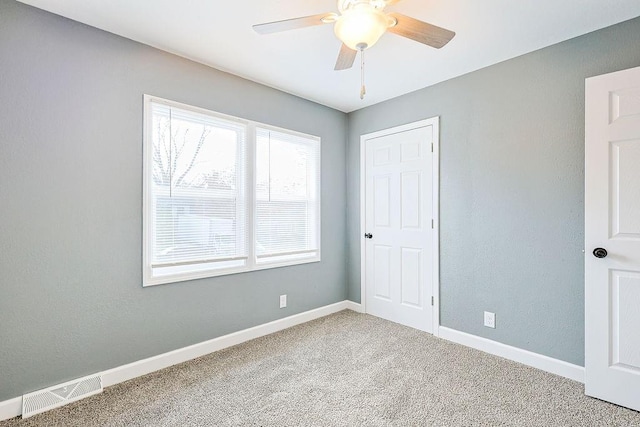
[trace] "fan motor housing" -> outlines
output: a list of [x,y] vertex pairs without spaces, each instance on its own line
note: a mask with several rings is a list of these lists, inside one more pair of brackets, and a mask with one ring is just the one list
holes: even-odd
[[377,9],[382,9],[386,6],[387,2],[384,0],[337,0],[339,11],[342,13],[347,10],[358,4],[367,4]]

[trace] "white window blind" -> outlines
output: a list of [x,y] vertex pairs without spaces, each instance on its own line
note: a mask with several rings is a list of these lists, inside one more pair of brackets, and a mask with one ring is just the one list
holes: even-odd
[[320,207],[320,141],[316,138],[306,137],[268,129],[256,128],[256,216],[255,220],[256,252],[257,262],[276,262],[297,259],[319,257]]
[[245,152],[246,128],[243,124],[205,114],[151,101],[151,132],[152,136],[151,173],[151,267],[157,269],[166,269],[167,274],[178,272],[182,266],[208,264],[208,268],[244,265],[248,256],[247,239]]

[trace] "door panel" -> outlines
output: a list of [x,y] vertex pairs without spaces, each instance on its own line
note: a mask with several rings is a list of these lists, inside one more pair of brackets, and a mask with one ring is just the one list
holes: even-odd
[[392,248],[388,246],[378,245],[374,245],[374,254],[373,258],[374,268],[374,272],[373,279],[375,287],[375,297],[380,298],[386,301],[391,301],[391,277],[390,273],[391,259],[391,254]]
[[[586,90],[585,196],[585,387],[586,394],[640,411],[640,153],[640,68],[633,69],[587,79]],[[605,248],[609,255],[599,259],[593,252],[595,248]]]
[[611,304],[612,318],[619,320],[611,324],[611,342],[612,366],[640,370],[640,311],[636,303],[640,300],[640,274],[636,272],[618,271],[612,269],[610,282],[612,305]]
[[421,267],[423,255],[423,251],[420,249],[403,247],[401,250],[401,304],[418,308],[422,307],[422,282]]
[[400,162],[406,162],[414,160],[420,160],[421,156],[421,144],[416,141],[405,142],[401,143],[401,157]]
[[633,238],[640,239],[640,185],[636,184],[640,182],[640,140],[630,140],[632,141],[612,142],[611,147],[611,198],[612,211],[611,220],[612,237]]
[[390,164],[391,160],[391,147],[388,145],[383,145],[375,148],[374,166],[382,166]]
[[366,239],[364,259],[365,267],[365,306],[368,313],[432,333],[432,310],[431,303],[432,289],[433,199],[432,188],[433,156],[431,151],[434,129],[433,125],[424,125],[413,129],[370,138],[364,141],[365,167],[365,233],[371,233],[371,239]]
[[419,229],[422,227],[421,220],[421,205],[422,191],[421,187],[422,175],[420,171],[402,172],[401,181],[401,226],[404,230],[408,228]]
[[619,119],[629,118],[635,116],[640,115],[640,89],[636,88],[631,88],[617,91],[611,91],[611,104],[610,113],[611,119],[610,123],[613,123]]
[[375,227],[390,227],[390,201],[391,197],[390,192],[390,176],[376,176],[374,179],[374,209]]

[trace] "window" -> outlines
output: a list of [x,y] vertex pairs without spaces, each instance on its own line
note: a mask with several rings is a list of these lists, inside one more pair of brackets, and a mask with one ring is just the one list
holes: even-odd
[[319,261],[320,257],[320,142],[319,138],[243,120],[145,95],[144,181],[144,286]]
[[257,264],[306,258],[317,253],[319,247],[317,227],[319,223],[319,175],[318,160],[319,154],[317,141],[304,137],[292,135],[287,133],[258,128],[256,132],[256,251]]

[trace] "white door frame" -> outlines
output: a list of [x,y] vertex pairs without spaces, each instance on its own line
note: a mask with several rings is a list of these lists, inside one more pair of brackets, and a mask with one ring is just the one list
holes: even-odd
[[439,116],[362,135],[360,139],[360,227],[361,281],[361,306],[362,312],[366,313],[366,267],[365,258],[366,252],[364,235],[366,222],[366,158],[365,153],[367,140],[430,126],[433,128],[432,182],[433,220],[432,263],[433,267],[432,276],[432,293],[434,301],[432,311],[432,330],[434,336],[439,336],[440,317],[439,312],[439,239]]

